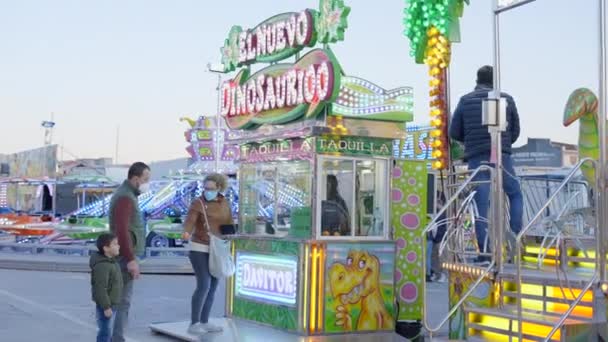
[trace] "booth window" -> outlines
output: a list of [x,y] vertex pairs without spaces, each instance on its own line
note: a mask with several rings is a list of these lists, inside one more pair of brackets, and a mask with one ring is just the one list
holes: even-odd
[[318,218],[320,235],[330,237],[386,237],[388,229],[388,208],[390,204],[388,197],[389,176],[388,171],[388,159],[365,159],[338,157],[320,157],[319,168],[318,191],[320,200]]
[[309,162],[301,160],[258,164],[250,164],[242,165],[240,177],[241,190],[240,223],[242,233],[261,235],[301,237],[309,237],[311,222],[311,202],[312,174]]

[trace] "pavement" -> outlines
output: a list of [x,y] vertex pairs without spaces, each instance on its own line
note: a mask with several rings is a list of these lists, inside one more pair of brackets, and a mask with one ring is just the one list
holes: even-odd
[[[90,298],[89,274],[68,272],[0,269],[0,340],[10,342],[53,341],[69,342],[76,341],[95,341],[96,332],[94,305]],[[194,276],[176,274],[168,275],[144,274],[136,283],[130,316],[130,325],[128,331],[129,342],[152,341],[176,341],[169,337],[152,333],[149,328],[150,323],[183,321],[188,320],[189,316],[191,295],[195,285]],[[447,284],[432,283],[427,286],[431,322],[435,324],[447,313]],[[221,283],[217,291],[216,299],[211,313],[211,317],[224,317],[225,286]],[[444,327],[437,337],[447,336],[447,327]]]

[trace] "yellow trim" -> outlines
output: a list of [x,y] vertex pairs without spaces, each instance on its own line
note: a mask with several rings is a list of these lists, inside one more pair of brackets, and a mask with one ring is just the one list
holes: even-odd
[[310,306],[310,326],[309,330],[312,334],[317,331],[317,323],[315,315],[317,310],[317,296],[318,272],[317,268],[318,266],[317,262],[318,254],[318,246],[314,245],[312,247],[311,284]]
[[309,245],[305,244],[304,249],[304,254],[303,263],[304,267],[303,274],[303,280],[301,283],[303,287],[303,295],[301,303],[302,307],[302,319],[303,329],[305,332],[308,328],[308,319],[307,315],[308,303],[308,286],[309,288],[308,279],[308,274],[310,261],[309,258]]

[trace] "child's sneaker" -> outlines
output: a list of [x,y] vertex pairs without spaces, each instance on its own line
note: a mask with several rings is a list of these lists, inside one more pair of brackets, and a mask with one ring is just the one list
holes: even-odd
[[217,332],[222,332],[223,330],[223,328],[219,326],[214,325],[209,323],[202,323],[202,327],[208,332],[212,333]]
[[196,335],[202,335],[207,333],[208,331],[204,326],[202,323],[195,323],[190,326],[187,331],[189,334]]

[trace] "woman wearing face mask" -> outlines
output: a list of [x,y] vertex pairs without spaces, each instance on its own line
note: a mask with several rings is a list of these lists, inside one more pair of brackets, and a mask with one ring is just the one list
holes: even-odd
[[192,297],[191,306],[191,325],[187,331],[192,334],[199,335],[208,332],[221,332],[222,328],[208,323],[209,315],[213,302],[218,280],[210,274],[208,266],[209,262],[209,234],[220,235],[220,226],[233,224],[229,202],[219,191],[225,191],[227,184],[226,176],[215,173],[207,176],[204,181],[204,189],[203,196],[193,201],[189,209],[184,227],[183,240],[190,240],[190,247],[189,258],[196,276],[196,288]]

